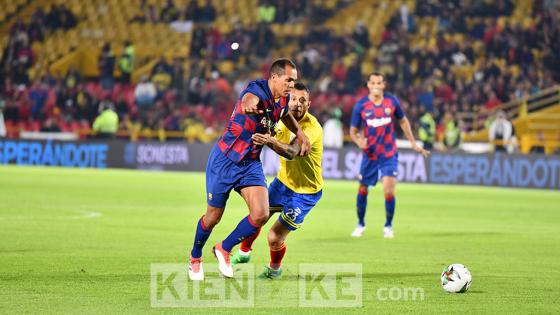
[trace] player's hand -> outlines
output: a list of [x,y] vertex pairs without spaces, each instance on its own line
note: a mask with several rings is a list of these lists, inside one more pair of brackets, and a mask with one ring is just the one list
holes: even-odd
[[426,158],[430,155],[430,151],[428,151],[424,149],[416,144],[414,144],[412,148],[414,148],[412,149],[418,153],[422,154],[423,157]]
[[258,108],[258,102],[257,104],[247,103],[242,103],[242,109],[244,114],[251,115],[261,114],[265,112],[263,110]]
[[252,140],[254,144],[261,145],[267,145],[271,143],[273,138],[272,137],[270,133],[263,134],[259,133],[256,133],[252,135]]
[[251,115],[260,114],[264,113],[264,110],[258,108],[258,105],[260,101],[258,97],[251,93],[246,93],[243,97],[240,104],[242,113],[244,114]]
[[368,149],[367,139],[362,137],[358,139],[357,144],[360,149],[364,150]]
[[299,156],[305,156],[309,154],[311,149],[311,146],[308,138],[303,131],[300,131],[297,135],[297,139],[300,145],[300,149]]

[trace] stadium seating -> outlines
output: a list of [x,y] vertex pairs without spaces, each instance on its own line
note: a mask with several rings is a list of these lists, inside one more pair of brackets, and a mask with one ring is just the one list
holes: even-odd
[[[422,69],[422,51],[438,55],[440,41],[461,47],[467,41],[472,48],[474,59],[471,63],[450,64],[448,70],[452,76],[467,85],[472,83],[475,75],[493,66],[515,79],[521,78],[528,69],[504,56],[494,56],[489,60],[488,44],[481,38],[473,38],[470,29],[480,22],[499,31],[511,31],[519,25],[522,31],[534,29],[543,19],[537,14],[529,14],[535,4],[521,0],[512,0],[513,10],[494,17],[465,14],[466,31],[448,27],[443,32],[440,12],[430,15],[415,13],[420,5],[446,5],[422,0],[399,0],[395,1],[367,0],[344,1],[338,0],[314,0],[307,3],[326,12],[323,19],[312,20],[315,17],[303,17],[284,23],[277,20],[269,25],[276,41],[269,44],[268,57],[241,55],[236,59],[228,57],[200,56],[197,51],[191,51],[194,31],[177,32],[168,24],[156,21],[137,22],[136,17],[143,14],[139,0],[49,0],[37,2],[19,0],[13,2],[23,20],[29,21],[35,9],[41,6],[46,12],[54,4],[64,3],[80,20],[76,27],[64,30],[60,29],[46,32],[44,40],[33,42],[34,63],[29,73],[32,82],[50,72],[51,77],[63,76],[71,66],[77,67],[84,78],[89,79],[99,76],[98,61],[101,46],[110,42],[117,60],[122,53],[124,40],[132,40],[136,49],[135,67],[131,77],[134,84],[144,75],[151,76],[162,55],[169,61],[175,57],[182,57],[183,90],[164,91],[159,97],[166,107],[179,106],[183,117],[191,112],[206,124],[216,126],[217,119],[226,120],[236,95],[222,95],[207,105],[208,96],[218,93],[209,78],[216,75],[229,79],[230,89],[239,76],[246,78],[262,75],[271,59],[287,56],[297,60],[310,33],[315,26],[329,28],[334,39],[349,46],[358,21],[367,28],[370,45],[362,51],[343,49],[339,57],[347,71],[356,59],[362,76],[374,70],[380,70],[392,77],[399,71],[394,61],[397,53],[391,53],[392,62],[380,63],[384,46],[391,37],[407,41],[406,48],[411,52],[408,64],[413,79],[408,89],[400,89],[397,93],[402,99],[413,124],[417,128],[418,96],[423,90],[425,82],[434,80],[433,73],[431,78],[422,78],[418,74]],[[260,0],[221,1],[211,0],[217,14],[212,24],[194,23],[195,29],[200,26],[217,34],[227,42],[229,33],[240,25],[244,32],[251,32],[257,29],[257,9],[247,10],[259,6]],[[340,106],[345,124],[357,98],[364,95],[365,90],[357,85],[344,89],[330,85],[325,92],[318,92],[314,81],[333,75],[331,68],[335,60],[325,60],[323,55],[323,63],[313,79],[308,72],[302,76],[313,89],[313,111],[320,116],[331,111],[331,106]],[[455,116],[464,119],[465,139],[469,141],[485,140],[487,120],[497,109],[521,108],[521,102],[513,100],[490,110],[483,110],[486,94],[470,104],[467,112],[463,105]],[[86,80],[86,92],[98,101],[106,98],[115,100],[122,95],[132,115],[139,115],[134,98],[134,86],[116,84],[112,90],[106,91],[98,81]],[[534,114],[541,108],[530,108],[527,118],[520,117],[519,110],[511,115],[520,138],[526,133],[529,138],[542,137],[543,130],[523,126],[552,126]],[[404,4],[412,17],[415,29],[404,34],[398,29]],[[192,78],[201,82],[198,98],[194,102],[185,90]],[[57,108],[57,94],[51,90],[46,104],[47,112],[62,115]],[[61,129],[84,133],[84,122],[76,123],[71,120],[60,124]],[[34,119],[33,123],[8,122],[10,129],[35,129],[41,124]],[[456,105],[447,103],[436,105],[436,120],[440,122],[445,112]],[[159,13],[166,4],[167,0],[147,0],[145,6],[153,6]],[[541,60],[546,52],[534,47],[530,52],[534,60]],[[173,2],[181,13],[191,0],[178,0]],[[533,86],[531,93],[549,87],[554,83],[546,80],[546,85]],[[10,34],[3,30],[0,34],[0,42],[6,45]],[[555,139],[556,134],[544,131],[545,139]],[[2,12],[15,12],[11,5],[2,8]],[[143,132],[146,136],[163,138],[157,133]],[[205,5],[206,0],[196,0],[199,6]],[[435,76],[436,85],[444,78]],[[399,88],[403,82],[390,82]],[[115,66],[116,79],[121,75]],[[430,71],[442,66],[436,64]],[[444,132],[442,125],[437,129]]]

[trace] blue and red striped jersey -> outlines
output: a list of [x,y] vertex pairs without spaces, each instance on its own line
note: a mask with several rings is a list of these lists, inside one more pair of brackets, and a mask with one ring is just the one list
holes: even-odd
[[364,135],[367,139],[368,147],[364,152],[370,160],[374,160],[387,159],[395,155],[397,150],[396,143],[395,127],[393,119],[395,117],[399,120],[404,118],[404,114],[399,101],[395,96],[385,93],[381,104],[375,104],[366,96],[359,100],[354,106],[351,121],[351,126],[359,129],[363,128]]
[[[287,106],[289,97],[282,97],[276,102],[268,86],[268,80],[256,80],[251,82],[241,93],[233,111],[226,129],[218,141],[217,144],[220,150],[234,162],[238,162],[244,159],[260,159],[260,154],[263,146],[252,144],[252,135],[256,133],[274,132],[277,122],[289,112]],[[259,98],[258,108],[263,110],[264,114],[253,115],[249,115],[242,113],[241,100],[246,93],[251,93]]]

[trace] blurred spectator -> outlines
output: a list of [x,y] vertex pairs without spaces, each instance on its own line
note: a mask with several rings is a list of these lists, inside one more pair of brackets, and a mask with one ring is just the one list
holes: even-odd
[[359,21],[356,25],[356,26],[352,34],[352,39],[362,47],[365,49],[369,48],[370,46],[369,33],[366,27],[363,22],[364,21]]
[[199,11],[198,5],[198,1],[196,0],[190,0],[188,4],[185,8],[183,15],[183,18],[187,21],[193,21],[198,18],[198,9]]
[[493,91],[491,91],[489,95],[488,99],[484,105],[485,109],[489,111],[493,109],[498,108],[502,103],[502,101],[497,97],[495,92]]
[[134,93],[136,102],[140,109],[144,109],[148,108],[152,106],[155,100],[157,95],[157,91],[155,86],[152,82],[148,80],[147,76],[142,76],[140,82],[136,87]]
[[125,99],[124,100],[124,95],[121,93],[119,93],[116,100],[115,106],[115,110],[118,116],[120,121],[129,113],[129,106]]
[[61,28],[66,30],[76,26],[77,20],[74,14],[63,4],[58,5],[54,4],[51,7],[50,11],[47,15],[45,20],[48,28],[53,29],[57,29]]
[[166,23],[170,23],[178,19],[180,15],[180,13],[178,9],[175,5],[173,1],[174,0],[167,0],[166,4],[162,9],[160,13],[159,20],[160,21]]
[[497,112],[496,117],[492,123],[490,124],[488,132],[490,141],[494,146],[496,152],[506,152],[509,144],[513,136],[513,128],[512,123],[508,120],[505,112],[501,110]]
[[444,130],[444,136],[443,143],[447,151],[456,151],[459,147],[462,141],[462,132],[460,128],[457,120],[455,120],[452,114],[448,112],[445,115],[443,120],[445,129]]
[[343,136],[344,136],[341,118],[342,116],[342,111],[336,107],[331,110],[330,117],[324,124],[323,127],[323,143],[326,148],[343,148]]
[[61,130],[59,126],[56,123],[55,119],[51,117],[50,117],[46,119],[44,123],[40,129],[41,132],[60,132]]
[[97,138],[113,138],[118,130],[119,123],[119,119],[113,108],[113,103],[108,102],[103,106],[101,114],[95,119],[92,128]]
[[24,64],[19,63],[21,64],[18,64],[15,71],[12,76],[15,84],[25,86],[29,84],[30,82],[30,78],[24,65]]
[[272,23],[275,19],[276,11],[276,7],[268,0],[262,0],[259,6],[258,5],[257,22],[269,23]]
[[98,112],[97,107],[97,101],[87,91],[83,85],[79,85],[77,88],[77,92],[74,96],[74,100],[75,108],[74,116],[76,120],[88,122],[88,124],[94,120]]
[[131,75],[134,69],[135,53],[135,46],[129,41],[124,41],[124,51],[120,58],[119,62],[119,66],[121,71],[121,82],[126,84],[130,84]]
[[77,85],[81,83],[81,76],[77,69],[74,66],[70,66],[70,67],[66,75],[64,80],[65,82],[65,86],[70,89],[74,89]]
[[198,9],[198,11],[197,15],[199,18],[199,22],[206,23],[210,23],[214,21],[216,17],[216,10],[212,4],[211,0],[206,0],[205,5],[202,7]]
[[43,118],[44,114],[43,110],[47,101],[48,95],[48,88],[45,82],[37,82],[30,88],[29,93],[29,98],[31,102],[31,113],[33,119],[39,119]]
[[158,98],[160,98],[163,93],[168,90],[171,85],[172,81],[172,77],[170,73],[164,70],[164,68],[160,67],[156,68],[156,73],[152,76],[151,80],[155,85],[157,89],[158,94]]
[[98,63],[99,70],[100,76],[100,82],[103,89],[107,90],[111,90],[113,86],[114,80],[114,75],[115,57],[112,51],[110,43],[105,43],[101,50]]
[[420,140],[423,144],[423,148],[427,150],[432,150],[434,144],[436,139],[436,124],[434,119],[431,113],[426,111],[424,106],[420,106],[420,122],[418,131]]
[[545,152],[545,135],[543,131],[539,131],[536,135],[535,140],[536,140],[533,144],[530,149],[530,153],[537,154],[544,154]]
[[157,73],[162,71],[167,73],[170,74],[171,74],[172,70],[171,67],[164,56],[160,56],[160,57],[157,63],[153,66],[151,74],[153,76]]
[[2,99],[0,99],[0,138],[2,138],[6,137],[7,133],[3,113],[5,105],[5,101]]

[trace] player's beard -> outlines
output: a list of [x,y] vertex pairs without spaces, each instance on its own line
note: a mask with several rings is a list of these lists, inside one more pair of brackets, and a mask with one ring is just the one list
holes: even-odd
[[379,88],[373,88],[371,91],[373,97],[377,99],[381,98],[383,95],[383,90]]

